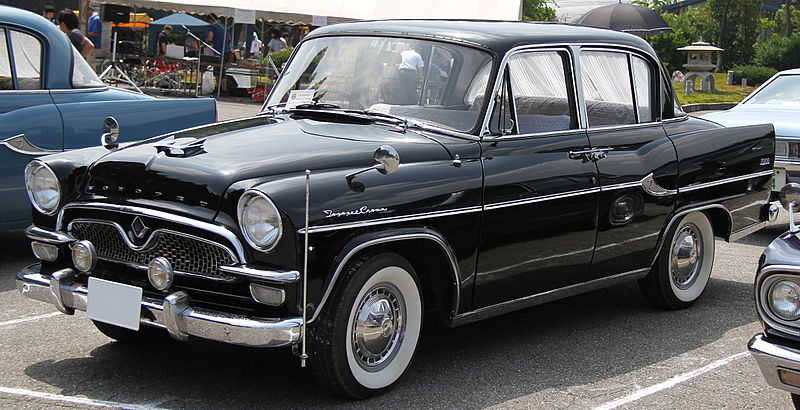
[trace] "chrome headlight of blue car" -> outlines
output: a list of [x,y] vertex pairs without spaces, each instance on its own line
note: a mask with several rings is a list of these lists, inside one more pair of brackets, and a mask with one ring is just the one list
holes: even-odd
[[238,203],[237,212],[240,227],[248,243],[255,248],[264,251],[271,250],[281,237],[282,231],[281,219],[277,209],[270,199],[262,192],[255,190],[248,190],[243,194]]
[[40,161],[36,160],[29,163],[25,169],[25,182],[28,195],[34,207],[40,212],[47,215],[52,215],[57,210],[60,203],[61,195],[61,188],[58,180],[55,174],[47,165]]

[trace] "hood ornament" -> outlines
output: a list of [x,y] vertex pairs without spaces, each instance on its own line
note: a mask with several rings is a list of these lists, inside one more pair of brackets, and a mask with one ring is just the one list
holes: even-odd
[[[398,170],[400,163],[399,154],[394,148],[388,145],[383,145],[374,152],[373,157],[377,164],[367,168],[346,175],[347,184],[352,188],[356,188],[355,184],[352,181],[357,175],[374,169],[385,175],[392,174]],[[359,188],[363,191],[363,184]]]
[[175,143],[178,142],[174,140],[166,144],[154,145],[158,153],[163,153],[167,156],[172,157],[180,157],[182,158],[189,157],[205,153],[204,146],[205,138],[197,139],[182,145]]

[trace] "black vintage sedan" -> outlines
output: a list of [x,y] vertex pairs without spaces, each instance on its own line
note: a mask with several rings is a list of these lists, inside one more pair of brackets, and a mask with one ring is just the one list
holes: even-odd
[[408,368],[418,343],[424,316],[455,326],[630,280],[638,280],[646,297],[656,305],[673,310],[696,303],[710,279],[716,237],[731,240],[755,231],[778,213],[769,203],[775,143],[772,125],[727,128],[683,113],[653,48],[638,37],[608,30],[554,24],[466,21],[379,21],[342,24],[314,30],[297,48],[258,116],[185,130],[133,144],[116,146],[111,126],[102,146],[45,157],[27,166],[27,185],[34,208],[34,224],[27,232],[40,263],[18,273],[18,289],[26,296],[55,304],[64,313],[85,309],[100,331],[116,340],[136,340],[152,327],[163,328],[179,341],[195,337],[254,347],[290,346],[327,389],[353,397],[372,396],[392,386]]

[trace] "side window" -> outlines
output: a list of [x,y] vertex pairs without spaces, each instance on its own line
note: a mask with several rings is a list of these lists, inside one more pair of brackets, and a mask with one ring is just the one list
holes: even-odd
[[577,118],[571,96],[571,88],[567,85],[568,71],[568,59],[566,53],[555,51],[536,51],[515,54],[511,56],[508,63],[518,122],[517,126],[520,134],[525,134],[566,130],[577,128]]
[[500,91],[495,100],[495,104],[489,124],[489,131],[491,135],[507,135],[514,132],[514,125],[511,114],[510,100],[508,82],[508,71],[506,70],[502,77]]
[[11,45],[12,49],[18,89],[27,90],[42,88],[41,81],[41,74],[42,46],[39,40],[28,34],[17,31],[10,30]]
[[11,69],[6,39],[6,31],[0,27],[0,90],[13,90],[13,82],[11,73]]
[[643,59],[637,56],[632,56],[632,63],[634,86],[634,90],[636,99],[639,122],[649,122],[653,120],[651,107],[652,103],[652,91],[653,87],[652,78],[652,72],[648,63]]
[[591,127],[614,125],[634,124],[636,120],[634,112],[633,95],[631,87],[631,76],[628,64],[628,55],[624,53],[601,51],[581,51],[580,58],[584,95],[589,125]]

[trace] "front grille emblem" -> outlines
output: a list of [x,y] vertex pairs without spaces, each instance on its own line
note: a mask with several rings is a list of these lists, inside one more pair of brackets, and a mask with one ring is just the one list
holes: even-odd
[[136,216],[133,221],[131,225],[132,229],[132,233],[134,234],[136,238],[143,239],[144,237],[150,229],[145,224],[139,216]]

